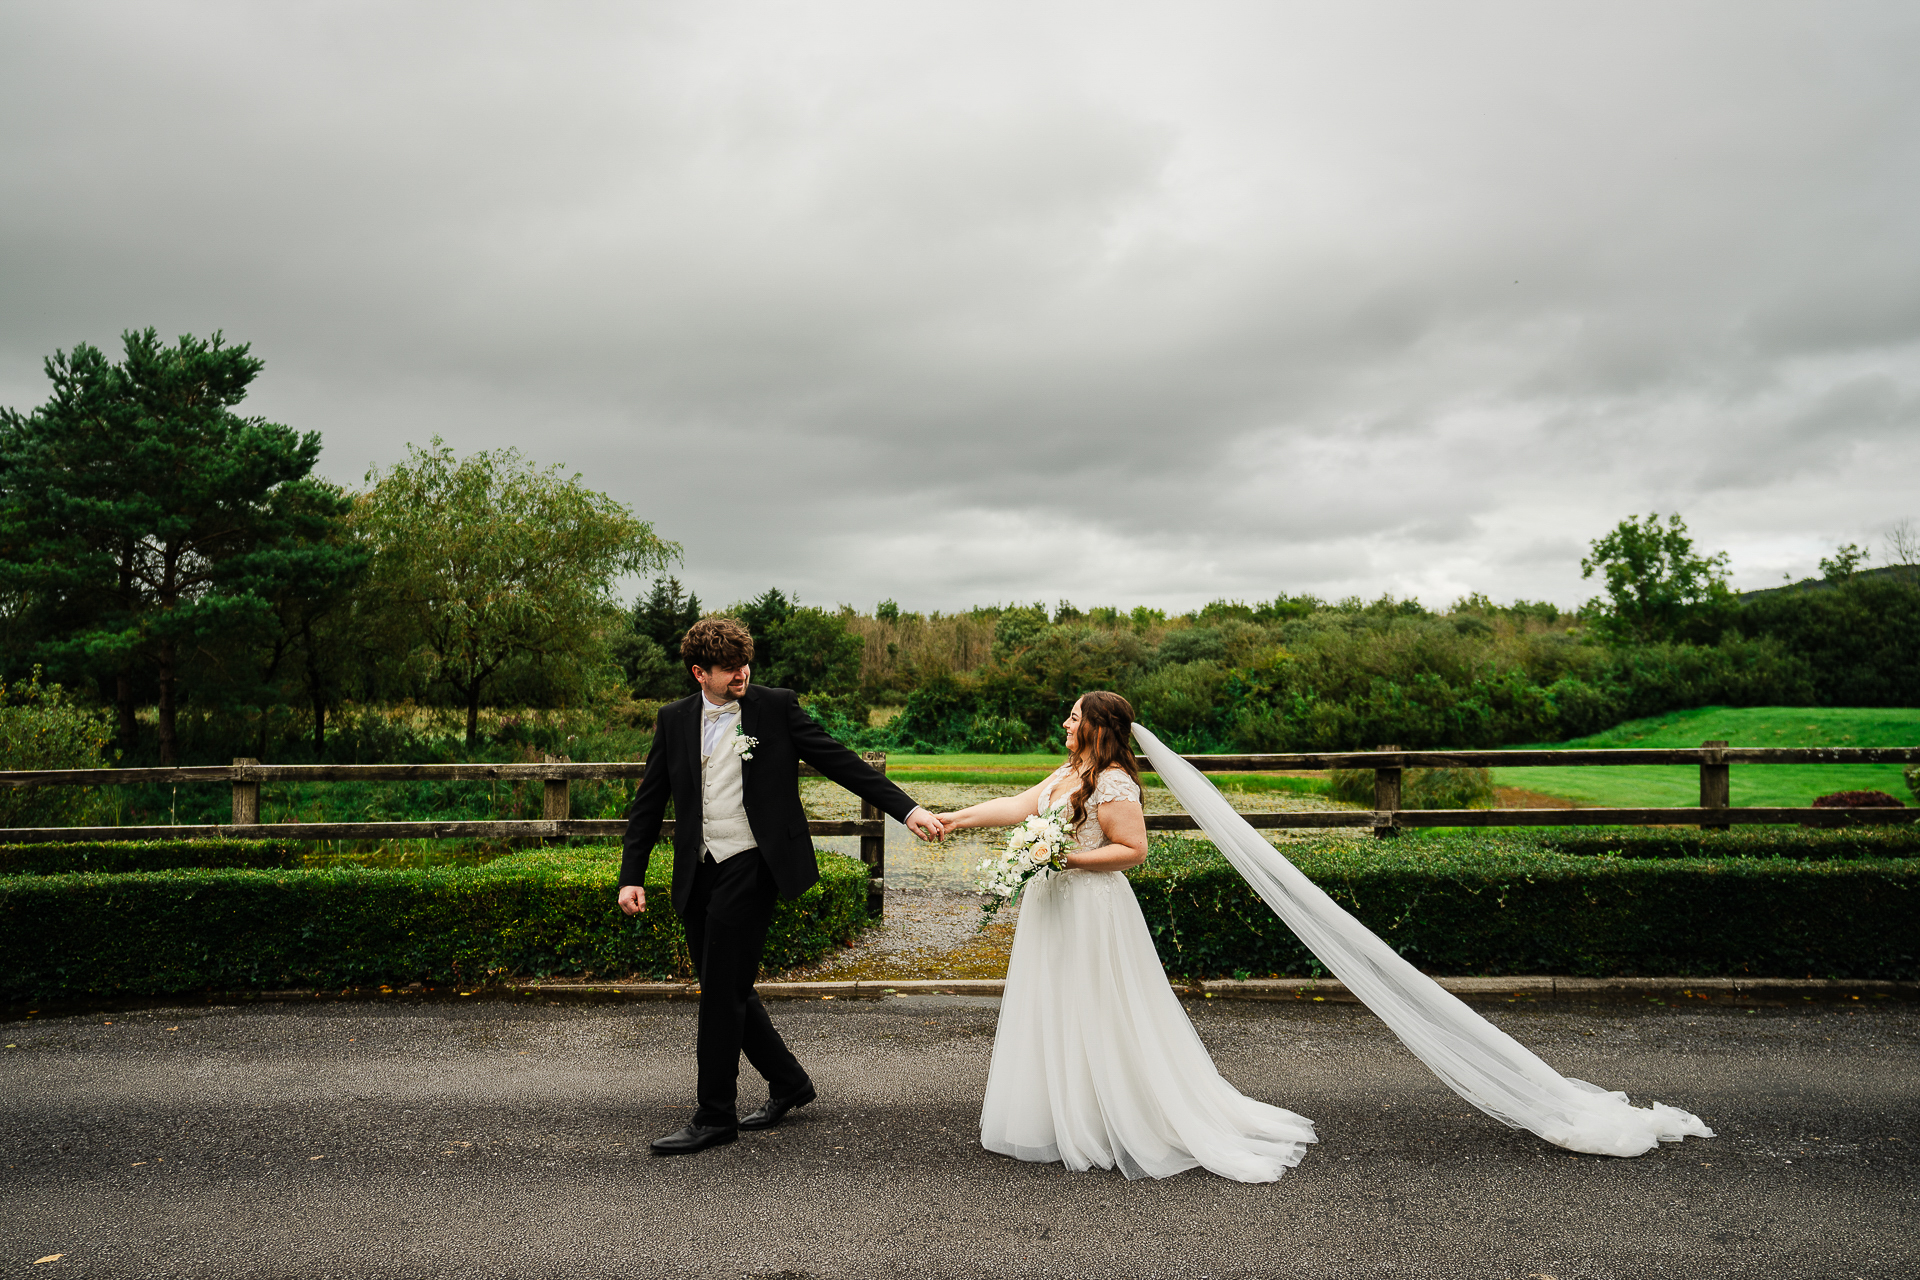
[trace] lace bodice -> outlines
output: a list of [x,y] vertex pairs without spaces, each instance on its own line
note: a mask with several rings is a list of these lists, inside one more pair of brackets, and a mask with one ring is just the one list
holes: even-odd
[[[1102,772],[1096,780],[1094,792],[1087,802],[1085,818],[1074,833],[1075,849],[1082,850],[1098,848],[1109,842],[1099,826],[1097,814],[1098,805],[1111,800],[1141,801],[1140,787],[1121,767],[1113,766]],[[1070,800],[1077,788],[1077,781],[1070,763],[1061,766],[1047,779],[1040,796],[1040,807],[1044,810],[1063,799]]]

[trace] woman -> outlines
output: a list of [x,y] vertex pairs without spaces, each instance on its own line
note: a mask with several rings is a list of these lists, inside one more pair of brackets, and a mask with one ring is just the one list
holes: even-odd
[[1064,722],[1069,761],[1023,794],[939,816],[946,830],[1012,825],[1066,800],[1076,841],[1065,870],[1029,882],[1017,925],[982,1114],[982,1143],[990,1150],[1035,1162],[1060,1161],[1075,1170],[1119,1167],[1127,1177],[1164,1177],[1199,1166],[1242,1182],[1271,1182],[1300,1161],[1306,1144],[1317,1141],[1310,1120],[1243,1096],[1221,1078],[1168,983],[1125,871],[1148,856],[1138,768],[1128,743],[1134,714],[1126,700],[1110,692],[1087,692]]
[[1307,948],[1454,1092],[1496,1120],[1574,1152],[1628,1157],[1713,1131],[1698,1116],[1663,1103],[1635,1107],[1626,1094],[1563,1075],[1417,969],[1329,897],[1240,816],[1202,773],[1133,720],[1128,703],[1112,693],[1088,693],[1067,722],[1070,761],[1032,791],[942,817],[944,829],[1010,824],[1070,796],[1077,840],[1067,871],[1030,882],[1015,941],[982,1120],[984,1145],[1026,1160],[1062,1160],[1075,1169],[1118,1166],[1130,1176],[1162,1176],[1199,1165],[1242,1181],[1269,1181],[1298,1161],[1314,1130],[1303,1117],[1244,1098],[1220,1079],[1163,977],[1141,913],[1121,872],[1147,856],[1136,764],[1127,744],[1129,729],[1160,778],[1227,860]]

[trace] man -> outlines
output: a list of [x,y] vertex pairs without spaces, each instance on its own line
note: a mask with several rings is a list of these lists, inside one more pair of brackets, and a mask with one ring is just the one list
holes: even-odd
[[[940,823],[887,779],[825,733],[800,705],[793,691],[749,684],[753,639],[732,617],[708,617],[687,631],[680,653],[700,689],[661,711],[641,782],[628,814],[618,903],[628,915],[645,910],[644,875],[670,798],[676,813],[672,902],[682,920],[701,988],[697,1037],[697,1109],[690,1125],[651,1144],[656,1155],[687,1154],[735,1140],[738,1129],[772,1128],[789,1111],[815,1099],[815,1086],[776,1031],[753,988],[777,895],[792,901],[820,878],[796,782],[800,760],[928,839],[942,835]],[[769,1102],[743,1118],[735,1116],[741,1052],[769,1085]]]

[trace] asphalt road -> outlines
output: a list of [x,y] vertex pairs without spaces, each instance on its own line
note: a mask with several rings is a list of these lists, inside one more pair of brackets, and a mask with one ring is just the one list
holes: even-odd
[[528,998],[133,1010],[8,1022],[0,1030],[0,1274],[155,1276],[826,1276],[969,1275],[1376,1277],[1910,1277],[1918,1274],[1920,1008],[1888,1000],[1758,1010],[1494,1005],[1489,1014],[1563,1071],[1699,1112],[1720,1134],[1628,1160],[1573,1156],[1488,1120],[1450,1095],[1365,1012],[1350,1006],[1203,1001],[1188,1005],[1224,1073],[1245,1091],[1313,1117],[1323,1141],[1280,1183],[1245,1187],[1199,1171],[1155,1183],[1012,1162],[979,1149],[976,1126],[996,1002],[956,997],[776,1004],[775,1016],[815,1075],[823,1096],[782,1129],[687,1159],[651,1159],[645,1145],[690,1112],[692,1009],[684,1004],[556,1004]]

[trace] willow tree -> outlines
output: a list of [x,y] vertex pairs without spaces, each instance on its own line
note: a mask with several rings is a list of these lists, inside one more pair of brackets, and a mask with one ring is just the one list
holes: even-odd
[[621,614],[614,592],[620,577],[662,571],[680,558],[680,547],[655,535],[653,526],[607,495],[590,490],[556,465],[542,470],[514,449],[479,452],[460,459],[437,435],[428,449],[409,446],[406,461],[367,473],[368,490],[358,497],[351,520],[373,554],[366,599],[426,676],[465,703],[467,747],[478,746],[478,710],[496,678],[511,664],[525,659],[560,672],[584,672],[604,657],[608,625]]

